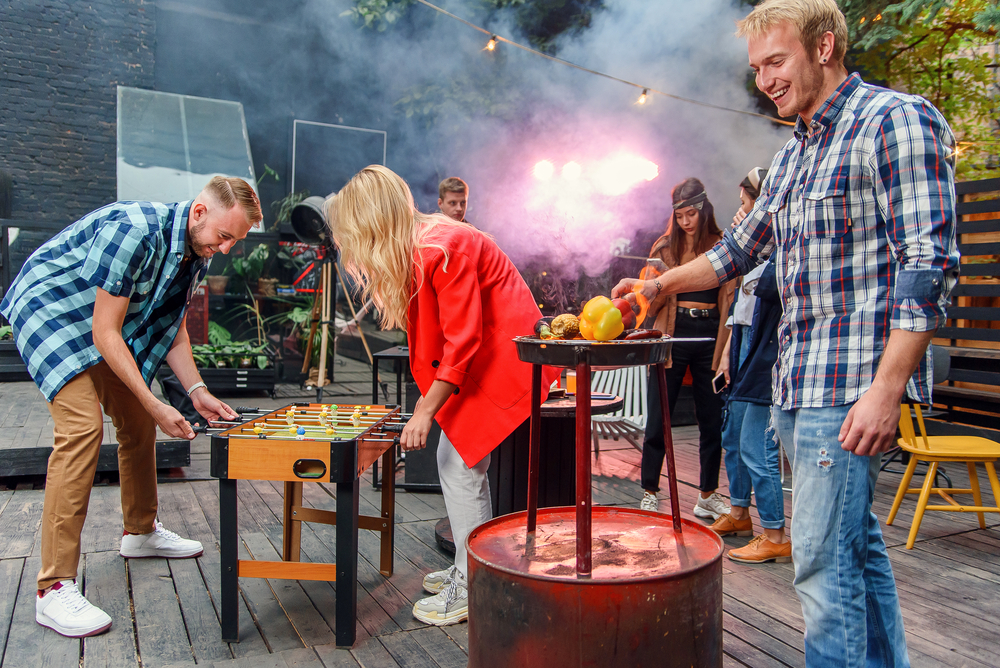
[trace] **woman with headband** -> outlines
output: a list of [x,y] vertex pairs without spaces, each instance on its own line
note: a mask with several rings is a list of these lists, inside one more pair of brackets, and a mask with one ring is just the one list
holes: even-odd
[[[721,432],[722,400],[712,389],[712,380],[719,365],[728,335],[723,314],[728,314],[733,297],[735,282],[728,282],[721,287],[673,295],[660,294],[651,302],[647,319],[655,319],[653,327],[675,338],[707,338],[711,341],[673,344],[666,374],[669,408],[673,412],[685,373],[691,370],[696,417],[699,425],[700,495],[693,512],[698,518],[715,520],[731,511],[723,497],[717,493],[721,458]],[[722,236],[703,185],[698,179],[689,178],[672,189],[673,210],[666,233],[655,242],[650,253],[650,259],[659,259],[667,269],[687,263],[712,247]],[[639,508],[655,511],[658,507],[657,494],[665,454],[664,431],[670,425],[663,425],[658,384],[651,380],[648,384],[648,406],[641,465],[641,485],[645,493]]]
[[[722,433],[732,510],[718,518],[711,527],[719,535],[753,536],[753,525],[749,511],[751,490],[754,494],[763,533],[755,537],[744,547],[728,551],[729,559],[745,563],[786,562],[791,561],[791,545],[785,534],[784,498],[780,477],[780,454],[774,431],[770,426],[772,395],[771,372],[777,360],[777,328],[783,313],[773,264],[765,261],[743,277],[733,309],[731,336],[720,369],[726,376],[730,389]],[[752,209],[767,171],[759,167],[752,169],[740,185],[741,206],[734,217],[734,224],[740,222]]]
[[[491,451],[531,415],[531,366],[518,360],[512,337],[531,330],[541,314],[529,290],[513,264],[489,237],[470,225],[438,215],[418,212],[407,184],[389,169],[377,165],[364,168],[327,204],[328,220],[345,268],[363,287],[363,298],[375,301],[383,328],[406,329],[411,371],[422,395],[399,438],[404,451],[424,448],[433,419],[442,427],[437,456],[440,481],[456,549],[455,565],[423,577],[423,588],[432,595],[415,603],[412,614],[419,620],[439,626],[461,622],[468,617],[466,538],[475,527],[493,516],[487,473]],[[547,388],[559,372],[547,366],[543,371],[543,388]]]

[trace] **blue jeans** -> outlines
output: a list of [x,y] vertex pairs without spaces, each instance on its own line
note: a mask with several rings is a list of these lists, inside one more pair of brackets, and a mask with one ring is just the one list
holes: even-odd
[[870,511],[881,457],[862,457],[841,449],[837,436],[851,405],[828,408],[773,411],[774,424],[779,437],[793,455],[793,506],[791,536],[795,573],[794,584],[802,606],[805,623],[805,655],[807,668],[909,667],[909,663],[900,608],[894,578],[877,517]]
[[779,447],[770,424],[771,407],[739,401],[728,401],[722,436],[729,487],[731,505],[749,509],[751,491],[756,490],[756,500],[761,526],[767,529],[782,529],[785,525],[783,492],[780,479]]

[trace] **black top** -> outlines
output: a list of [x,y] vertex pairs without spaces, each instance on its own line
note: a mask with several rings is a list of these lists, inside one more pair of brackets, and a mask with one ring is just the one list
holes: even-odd
[[678,301],[685,301],[703,303],[717,303],[718,299],[719,287],[716,287],[694,292],[678,293],[676,296]]
[[772,262],[762,273],[753,294],[758,298],[749,332],[751,339],[746,359],[740,367],[737,363],[740,345],[736,331],[747,331],[734,329],[734,336],[730,346],[730,365],[732,381],[730,388],[729,400],[741,401],[761,405],[772,405],[772,370],[777,361],[778,351],[777,329],[782,315],[782,304],[776,281],[776,271]]

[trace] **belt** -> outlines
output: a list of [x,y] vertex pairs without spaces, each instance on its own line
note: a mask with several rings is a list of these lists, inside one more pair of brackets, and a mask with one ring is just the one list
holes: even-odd
[[719,312],[718,308],[702,309],[694,309],[682,307],[677,307],[677,314],[687,315],[693,318],[719,318]]

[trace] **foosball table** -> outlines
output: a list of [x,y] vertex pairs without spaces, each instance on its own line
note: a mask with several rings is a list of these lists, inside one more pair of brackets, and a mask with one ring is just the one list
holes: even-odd
[[[356,636],[358,529],[368,529],[380,534],[380,572],[387,577],[392,574],[394,538],[394,480],[385,475],[381,490],[381,516],[359,516],[359,476],[381,457],[385,471],[392,471],[394,453],[405,419],[397,405],[349,405],[298,403],[269,412],[241,408],[241,422],[223,423],[224,427],[211,429],[211,474],[219,479],[220,503],[221,608],[222,640],[238,642],[238,577],[336,581],[336,644],[341,647],[353,646]],[[284,481],[282,561],[240,560],[237,524],[237,480]],[[299,562],[302,521],[336,525],[335,564]],[[336,484],[336,512],[302,506],[302,482],[327,482]]]

